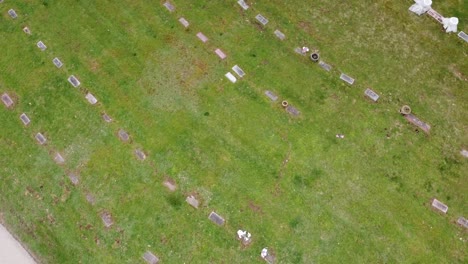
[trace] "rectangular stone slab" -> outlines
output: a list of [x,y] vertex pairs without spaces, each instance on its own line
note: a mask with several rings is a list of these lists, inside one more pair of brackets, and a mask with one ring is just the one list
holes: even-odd
[[436,20],[440,23],[443,23],[443,19],[444,17],[439,13],[433,9],[432,8],[427,11],[427,14]]
[[102,211],[100,215],[103,222],[105,226],[106,227],[108,228],[112,226],[113,224],[113,222],[112,217],[110,213],[106,211]]
[[90,93],[87,93],[85,97],[89,103],[93,105],[97,103],[98,101],[95,97],[95,96]]
[[290,105],[289,104],[286,108],[286,111],[292,115],[294,116],[298,116],[300,113],[301,112],[294,107]]
[[27,126],[30,122],[30,120],[28,116],[24,113],[23,112],[20,116],[20,119],[25,126]]
[[58,68],[60,68],[64,65],[63,64],[57,57],[53,59],[53,61],[54,65]]
[[466,228],[468,228],[468,220],[463,217],[459,217],[457,221],[457,225],[458,224]]
[[73,185],[78,185],[79,181],[79,178],[77,174],[72,172],[68,174],[68,176]]
[[320,61],[319,64],[319,66],[323,68],[324,70],[329,71],[332,69],[332,66],[322,61]]
[[278,39],[279,38],[280,40],[284,40],[286,38],[285,34],[278,30],[275,30],[274,33]]
[[176,190],[177,186],[174,180],[169,178],[167,178],[163,183],[163,185],[171,191],[172,191],[172,192]]
[[355,80],[351,77],[343,73],[340,75],[340,79],[346,82],[351,85],[353,84]]
[[232,67],[232,69],[238,76],[242,78],[244,75],[245,77],[245,72],[237,65],[236,65]]
[[5,106],[8,108],[12,106],[13,106],[14,103],[10,96],[6,93],[3,93],[1,97],[1,99]]
[[192,195],[191,195],[186,198],[186,202],[193,207],[197,209],[198,209],[199,205],[199,201]]
[[249,7],[245,2],[244,0],[239,0],[237,3],[245,10],[247,10]]
[[208,218],[213,222],[218,225],[220,226],[224,225],[225,221],[226,220],[219,215],[213,211],[212,211],[209,216]]
[[118,131],[118,135],[121,140],[125,142],[127,142],[129,139],[129,135],[125,130],[121,129]]
[[433,199],[432,204],[431,204],[433,208],[434,208],[444,213],[447,213],[448,209],[448,206],[444,204],[436,199]]
[[407,114],[409,115],[405,115],[405,119],[409,122],[423,130],[424,132],[429,133],[431,127],[430,126],[430,125],[422,121],[412,114]]
[[68,81],[71,85],[72,83],[72,86],[77,87],[81,84],[79,80],[73,75],[71,75],[68,79]]
[[208,39],[202,32],[198,32],[196,35],[201,41],[205,43],[206,41],[207,43]]
[[278,97],[279,96],[277,96],[272,92],[268,90],[266,92],[265,90],[265,95],[273,101],[277,101]]
[[148,251],[144,253],[143,258],[148,264],[158,264],[159,262],[159,258],[152,253],[153,252]]
[[31,35],[31,32],[29,28],[28,27],[24,27],[23,30],[23,32],[29,35]]
[[379,95],[374,92],[374,91],[369,88],[368,87],[365,91],[365,95],[367,96],[375,102],[379,99]]
[[260,14],[259,14],[255,17],[257,21],[261,23],[261,24],[265,26],[269,21],[264,16]]
[[170,3],[168,1],[163,4],[167,9],[168,11],[173,12],[175,11],[175,7]]
[[112,122],[112,118],[108,115],[105,113],[101,115],[103,116],[102,117],[104,121],[108,123]]
[[306,56],[306,54],[302,52],[302,48],[298,47],[297,46],[294,50],[296,53],[302,55],[302,56]]
[[226,54],[221,50],[219,48],[215,50],[215,52],[218,56],[220,59],[224,59],[226,58]]
[[35,136],[35,137],[39,144],[43,145],[45,144],[47,140],[43,134],[39,133],[38,132]]
[[41,49],[41,51],[45,51],[47,47],[46,46],[42,41],[38,41],[40,42],[36,42],[38,43],[36,44],[39,49]]
[[225,74],[225,77],[229,79],[232,83],[234,83],[238,80],[237,79],[232,73],[229,72]]
[[461,31],[458,33],[458,37],[465,41],[466,42],[468,42],[468,34],[464,33],[466,32]]
[[463,148],[460,152],[460,153],[463,157],[468,158],[468,150],[464,149]]
[[144,160],[146,159],[146,155],[142,150],[138,149],[136,149],[135,152],[136,157],[140,160]]
[[186,28],[190,27],[189,26],[189,23],[185,18],[181,17],[179,20],[180,23]]
[[56,154],[55,152],[54,160],[57,164],[61,164],[65,163],[65,160],[61,154],[57,152]]
[[8,11],[8,15],[9,13],[10,17],[14,19],[17,18],[17,14],[15,10],[11,9],[9,10]]

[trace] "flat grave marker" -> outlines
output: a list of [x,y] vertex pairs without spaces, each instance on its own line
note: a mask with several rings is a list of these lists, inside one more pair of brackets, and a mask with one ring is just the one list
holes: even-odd
[[458,224],[466,228],[468,228],[468,219],[466,219],[463,217],[459,217],[457,220],[457,224]]
[[20,116],[20,119],[25,126],[26,126],[31,122],[28,116],[24,113],[23,112]]
[[10,96],[6,93],[3,93],[1,97],[1,99],[4,104],[7,108],[10,108],[14,103]]
[[112,217],[110,213],[106,211],[102,211],[104,212],[101,212],[100,216],[105,226],[106,227],[108,228],[112,226],[113,225],[113,221]]
[[448,206],[444,204],[436,199],[433,199],[432,204],[431,204],[433,208],[434,208],[444,213],[445,214],[446,214],[448,210]]
[[63,64],[60,60],[60,59],[56,57],[56,58],[53,59],[53,61],[54,65],[58,68],[60,68],[64,65]]
[[173,12],[175,11],[175,7],[170,3],[167,1],[163,4],[169,12]]
[[153,252],[148,251],[144,253],[143,258],[148,264],[158,264],[159,262],[159,258],[152,253]]
[[219,48],[215,50],[215,52],[218,56],[220,59],[225,59],[227,57],[225,53],[221,50]]
[[195,35],[204,43],[205,43],[209,40],[208,39],[202,32],[199,32]]
[[468,158],[468,150],[464,149],[463,148],[460,152],[460,153],[463,157]]
[[427,14],[436,20],[440,23],[443,23],[443,19],[444,17],[439,13],[433,9],[432,8],[427,11]]
[[275,30],[274,33],[278,39],[283,40],[286,38],[285,34],[278,30]]
[[77,174],[73,172],[70,172],[68,175],[69,178],[73,185],[76,185],[74,186],[78,185],[79,181],[79,178]]
[[245,10],[247,10],[249,7],[245,1],[243,0],[239,0],[237,3]]
[[60,165],[61,164],[65,163],[65,160],[61,154],[57,152],[56,154],[55,152],[54,160],[56,163]]
[[189,23],[185,18],[181,17],[179,20],[180,23],[186,28],[190,27],[189,26]]
[[256,20],[262,24],[264,26],[269,22],[268,19],[266,19],[263,15],[259,14],[255,17],[256,19]]
[[199,205],[199,201],[194,197],[196,196],[191,195],[189,196],[187,196],[186,201],[188,204],[197,209],[198,209]]
[[377,102],[378,98],[379,100],[379,95],[369,88],[368,87],[365,91],[365,95],[367,96],[375,102]]
[[88,92],[85,97],[89,103],[93,105],[97,103],[98,101],[95,97],[95,96]]
[[173,192],[174,191],[177,189],[177,186],[174,180],[170,178],[166,178],[166,179],[163,183],[163,185],[171,191]]
[[298,116],[300,113],[301,112],[294,107],[290,105],[289,104],[286,108],[286,111],[292,115],[294,116]]
[[225,219],[223,218],[215,212],[213,211],[212,211],[209,216],[208,218],[213,222],[218,225],[220,226],[224,225],[225,221]]
[[268,90],[266,92],[265,90],[265,95],[273,101],[277,101],[278,100],[278,96],[277,96],[272,92]]
[[135,154],[139,160],[144,160],[146,159],[146,155],[142,150],[138,149],[136,149],[135,152]]
[[343,73],[340,75],[340,79],[346,82],[351,85],[353,85],[353,84],[355,80],[351,77]]
[[320,61],[318,65],[322,68],[327,71],[330,71],[332,68],[332,66],[322,61]]
[[72,75],[68,78],[68,82],[74,86],[75,88],[79,86],[81,84],[79,80],[73,75]]
[[466,42],[468,42],[468,34],[464,33],[466,32],[461,31],[456,35],[459,35],[457,36]]
[[95,198],[92,194],[88,193],[87,192],[86,197],[87,202],[91,204],[92,205],[96,204],[95,203]]
[[238,76],[242,78],[244,75],[245,77],[245,72],[237,65],[236,65],[232,67],[232,69]]
[[11,18],[16,19],[17,18],[17,14],[15,10],[14,9],[10,9],[9,11],[8,9],[8,14],[9,14]]
[[38,43],[36,44],[38,48],[42,51],[45,51],[47,48],[45,44],[41,41],[38,41],[40,42],[36,42]]
[[103,120],[108,123],[112,122],[112,118],[108,115],[105,113],[103,113],[102,116]]
[[237,79],[236,78],[231,72],[229,72],[225,74],[225,77],[229,79],[232,83],[236,83]]
[[121,129],[118,131],[118,135],[121,140],[125,142],[129,141],[129,135],[125,130]]
[[302,49],[303,48],[297,47],[294,49],[295,52],[303,56],[306,56],[306,53],[303,52]]
[[29,35],[31,35],[31,32],[29,28],[28,27],[24,27],[23,30],[23,32]]
[[429,133],[431,126],[428,124],[422,121],[412,114],[409,114],[404,116],[407,121],[418,127],[424,131],[424,132]]
[[45,136],[41,133],[40,132],[36,134],[35,137],[38,142],[40,145],[44,145],[45,144],[47,140]]

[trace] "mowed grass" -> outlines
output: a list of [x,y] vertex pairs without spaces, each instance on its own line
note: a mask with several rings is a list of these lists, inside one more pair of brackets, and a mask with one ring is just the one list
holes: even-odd
[[[139,263],[144,252],[150,249],[165,263],[261,263],[260,250],[269,246],[280,263],[462,263],[467,261],[467,232],[454,223],[459,216],[467,217],[466,192],[468,188],[467,161],[458,152],[468,147],[467,116],[468,45],[452,34],[443,33],[440,26],[428,16],[418,17],[406,11],[412,1],[257,1],[246,13],[233,1],[173,1],[177,12],[169,14],[160,1],[6,1],[0,5],[0,44],[4,51],[0,57],[0,91],[15,95],[15,108],[0,110],[0,213],[0,218],[20,239],[42,263]],[[460,17],[459,30],[468,31],[467,3],[452,0],[433,5],[440,13]],[[402,104],[409,104],[416,115],[432,126],[430,137],[417,131],[397,113]],[[303,45],[319,49],[322,59],[335,67],[328,73],[294,52],[294,48]],[[294,119],[262,93],[270,89],[300,110],[302,115]],[[232,84],[223,76],[236,63],[248,74],[236,84]],[[238,228],[246,229],[253,234],[253,244],[245,249],[234,237]],[[430,209],[430,198],[438,198],[450,207],[445,216]],[[197,193],[203,204],[197,211],[183,201],[188,193]],[[225,227],[217,227],[206,218],[213,209],[227,220]],[[362,95],[366,87],[372,87],[381,97],[378,103],[372,103]],[[105,228],[100,218],[102,211],[111,212],[115,224],[109,229]],[[161,184],[167,176],[173,178],[179,187],[172,194]],[[83,97],[88,89],[101,101],[97,106],[90,106]],[[357,79],[355,85],[349,86],[338,79],[341,71]],[[116,135],[121,128],[129,132],[132,142],[123,144]],[[33,137],[39,131],[48,137],[48,146],[39,146]],[[259,27],[254,18],[259,12],[271,21],[265,28]],[[73,88],[66,80],[73,73],[83,83],[79,89]],[[60,167],[51,159],[56,150],[64,155],[66,163]],[[31,126],[24,128],[18,117],[23,111],[32,118]],[[136,160],[133,150],[142,148],[149,157],[144,161]],[[66,175],[71,172],[79,174],[80,183],[74,187]],[[280,42],[272,33],[278,27],[288,38]],[[229,56],[223,62],[213,53],[219,47]],[[187,31],[177,21],[182,15],[192,24]],[[51,62],[57,55],[66,65],[57,70]],[[194,36],[201,30],[210,40],[205,45]],[[43,53],[34,45],[40,39],[49,47]],[[12,7],[20,17],[13,21],[6,13]],[[99,115],[107,113],[115,120],[107,125]],[[85,201],[87,193],[95,196],[94,206]],[[20,30],[27,25],[33,33],[29,37]],[[335,139],[337,133],[345,134],[345,140]]]

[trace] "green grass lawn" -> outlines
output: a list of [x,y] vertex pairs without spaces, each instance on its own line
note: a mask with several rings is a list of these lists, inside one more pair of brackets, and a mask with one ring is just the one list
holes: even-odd
[[[7,92],[15,98],[15,108],[0,107],[0,219],[28,248],[40,263],[143,263],[142,254],[149,250],[158,256],[162,263],[263,263],[259,253],[264,246],[274,252],[278,263],[464,263],[468,261],[467,231],[454,223],[460,215],[467,217],[468,161],[460,155],[460,150],[468,147],[468,44],[453,34],[444,33],[440,24],[426,15],[419,17],[407,11],[413,1],[327,0],[303,1],[247,1],[252,7],[244,12],[235,1],[173,0],[176,11],[171,13],[158,1],[71,1],[6,1],[0,4],[0,93]],[[443,15],[460,17],[459,29],[468,32],[468,2],[460,0],[434,2],[433,7]],[[410,105],[415,115],[432,126],[430,135],[425,135],[407,122],[397,111],[404,104]],[[321,59],[334,66],[330,73],[293,51],[303,45],[320,50]],[[294,118],[263,94],[268,89],[300,110],[300,116]],[[233,85],[224,76],[237,63],[247,75]],[[245,248],[236,238],[237,229],[245,229],[252,233],[253,243]],[[434,197],[450,206],[446,216],[431,209],[430,202]],[[208,220],[208,214],[214,210],[227,220],[221,228]],[[200,209],[194,209],[185,202],[185,197],[193,192],[201,199]],[[364,90],[370,87],[381,96],[377,104],[364,97]],[[111,213],[114,224],[106,229],[100,217],[103,211]],[[119,128],[129,132],[132,141],[124,143],[116,136]],[[171,193],[162,183],[168,176],[176,182],[177,190]],[[352,87],[339,79],[341,71],[357,79]],[[73,88],[66,80],[72,73],[82,82],[81,88]],[[47,146],[40,146],[33,137],[40,131],[48,138]],[[254,19],[259,12],[271,21],[262,28]],[[92,107],[84,97],[89,90],[100,102]],[[18,116],[24,112],[33,120],[28,127],[22,125]],[[142,162],[133,155],[136,148],[144,150],[148,157]],[[57,165],[52,158],[59,151],[66,159],[65,165]],[[210,40],[204,44],[194,35],[201,30]],[[217,47],[229,56],[222,61],[213,53]],[[79,175],[79,184],[73,185],[68,176],[71,172]],[[281,42],[273,33],[276,28],[288,36]],[[13,21],[6,13],[12,7],[20,16]],[[59,70],[51,62],[57,56],[65,65]],[[187,30],[177,21],[184,16],[191,24]],[[100,115],[105,112],[112,117],[113,123],[105,123]],[[42,52],[35,45],[41,39],[48,49]],[[95,204],[87,202],[86,195],[94,196]],[[21,32],[28,25],[33,35]],[[334,135],[343,133],[346,138],[338,140]]]

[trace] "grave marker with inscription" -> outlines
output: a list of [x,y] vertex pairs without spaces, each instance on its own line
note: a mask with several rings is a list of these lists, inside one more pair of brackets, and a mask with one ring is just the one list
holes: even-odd
[[232,67],[232,69],[238,76],[242,78],[244,75],[245,77],[245,72],[237,65],[236,65]]
[[221,50],[219,48],[215,50],[215,52],[218,56],[220,59],[224,59],[226,58],[226,54]]
[[41,51],[45,51],[47,48],[45,44],[41,41],[38,41],[40,42],[36,42],[38,43],[36,44],[39,49],[41,49]]
[[159,258],[152,253],[153,252],[148,251],[144,253],[143,258],[147,263],[148,264],[158,264],[159,262]]
[[278,39],[279,38],[280,40],[284,40],[286,38],[285,34],[278,30],[275,30],[274,33]]
[[236,77],[231,73],[229,72],[225,74],[225,77],[229,79],[232,83],[235,83],[237,81]]
[[266,19],[263,15],[259,14],[255,17],[256,19],[256,20],[262,24],[264,26],[269,22],[268,19]]
[[30,123],[30,120],[28,116],[24,113],[23,112],[20,116],[20,118],[23,124],[26,126]]
[[365,95],[367,96],[375,102],[377,102],[378,98],[379,100],[379,95],[374,92],[374,91],[369,88],[368,87],[365,91]]
[[58,68],[60,68],[64,65],[63,64],[57,57],[53,59],[53,61],[54,65]]
[[118,131],[118,135],[121,140],[125,142],[129,141],[129,135],[125,130],[121,129]]
[[286,111],[292,115],[294,116],[298,116],[300,113],[296,108],[290,105],[289,104],[286,108]]
[[181,17],[179,20],[180,23],[186,28],[190,27],[189,26],[189,23],[185,18]]
[[433,199],[432,204],[431,204],[433,208],[434,208],[444,213],[444,214],[447,213],[448,209],[448,206],[444,204],[436,199]]
[[247,10],[249,7],[245,2],[244,0],[239,0],[237,3],[245,10]]
[[168,11],[173,12],[175,11],[175,7],[170,3],[168,1],[163,4],[166,8]]
[[108,123],[112,122],[112,118],[108,115],[105,113],[103,113],[102,116],[103,120]]
[[226,220],[219,215],[213,211],[212,211],[209,216],[208,218],[213,222],[218,225],[220,226],[224,225],[225,221]]
[[199,32],[195,35],[204,43],[208,41],[208,38],[201,32]]
[[142,150],[138,149],[136,149],[135,152],[135,154],[139,160],[144,160],[146,159],[146,155]]
[[6,93],[3,93],[1,97],[1,99],[4,104],[7,108],[9,108],[14,105],[14,103],[10,96]]
[[31,32],[29,28],[28,27],[24,27],[23,30],[23,32],[29,35],[31,35]]
[[76,185],[74,186],[78,185],[79,181],[79,178],[77,174],[73,172],[70,172],[68,175],[69,178],[73,185]]
[[458,37],[465,41],[466,42],[468,42],[468,34],[464,33],[466,32],[461,31],[458,33]]
[[102,211],[100,215],[103,222],[105,226],[106,227],[108,228],[112,226],[113,225],[113,221],[112,217],[110,213],[106,211]]
[[424,132],[429,133],[431,126],[428,124],[422,121],[412,114],[406,114],[408,115],[404,115],[405,119],[409,122],[423,130]]
[[11,18],[16,19],[17,18],[17,14],[15,10],[11,9],[9,11],[8,9],[8,14],[9,14]]
[[88,92],[85,97],[89,103],[93,105],[97,103],[98,101],[95,97],[95,96]]
[[340,75],[340,79],[346,82],[351,85],[353,85],[353,84],[355,80],[351,77],[343,73]]
[[41,133],[37,133],[35,136],[36,139],[40,145],[44,145],[45,144],[47,140],[45,136]]
[[65,163],[65,160],[60,153],[56,152],[58,153],[55,153],[54,160],[57,164],[61,164]]
[[68,82],[74,86],[75,88],[79,86],[81,84],[79,80],[73,75],[72,75],[68,78]]
[[272,92],[268,90],[266,92],[265,90],[265,95],[273,101],[277,101],[278,97],[279,96],[277,96]]
[[468,219],[466,219],[463,217],[459,217],[457,220],[457,224],[458,224],[466,228],[468,228]]
[[198,209],[199,205],[199,201],[194,197],[196,196],[191,195],[186,198],[186,202],[192,206],[193,207],[197,209]]
[[322,61],[321,61],[317,64],[324,69],[324,70],[329,71],[332,69],[332,66]]

